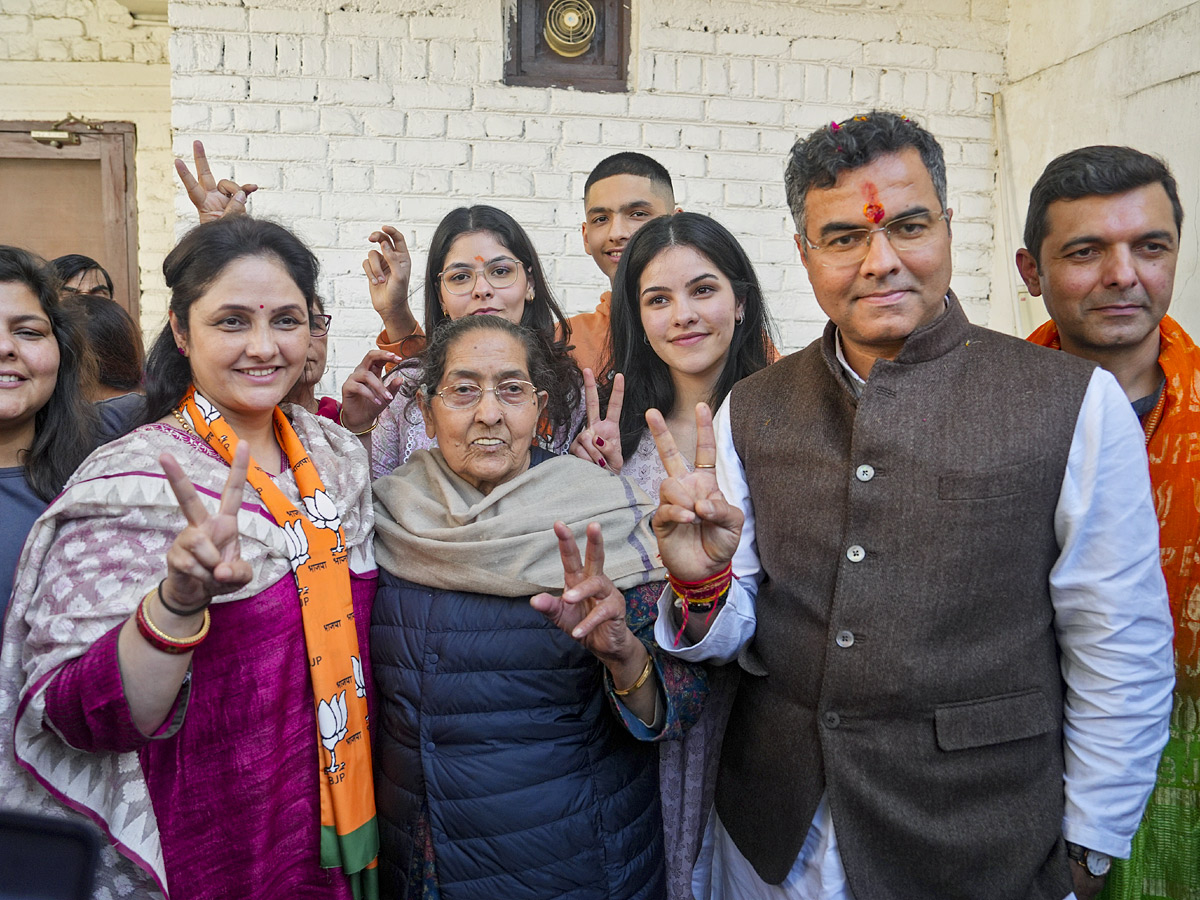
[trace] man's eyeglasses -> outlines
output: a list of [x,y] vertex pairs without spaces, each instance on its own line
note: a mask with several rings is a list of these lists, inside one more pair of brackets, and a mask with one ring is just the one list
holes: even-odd
[[445,406],[454,409],[469,409],[475,407],[481,400],[485,392],[491,391],[500,402],[513,407],[520,407],[533,401],[538,393],[536,387],[528,381],[513,379],[502,381],[491,388],[485,388],[472,382],[461,382],[453,384],[435,393]]
[[328,334],[332,319],[331,315],[325,314],[312,314],[310,317],[310,334],[313,336],[323,336]]
[[439,273],[437,277],[443,287],[451,294],[460,295],[469,293],[474,289],[479,274],[483,275],[487,282],[493,287],[499,289],[509,287],[515,283],[521,269],[521,264],[512,258],[502,257],[489,262],[481,271],[465,265],[452,266]]
[[818,261],[824,266],[833,268],[857,266],[867,257],[873,236],[880,233],[884,234],[895,252],[904,253],[919,250],[931,244],[939,234],[935,227],[940,220],[948,220],[947,213],[943,213],[932,219],[928,213],[920,213],[895,219],[884,226],[873,229],[856,229],[836,233],[818,243],[811,241],[805,233],[802,238],[809,249],[815,252]]

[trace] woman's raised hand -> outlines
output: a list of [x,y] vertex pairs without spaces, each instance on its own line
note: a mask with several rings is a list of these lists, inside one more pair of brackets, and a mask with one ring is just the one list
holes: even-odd
[[194,162],[196,167],[195,177],[182,159],[175,159],[175,168],[190,200],[196,208],[201,224],[216,220],[225,216],[245,213],[248,195],[259,188],[254,184],[240,185],[229,179],[217,180],[212,173],[201,141],[193,141]]
[[531,605],[562,630],[577,640],[612,669],[633,661],[644,660],[643,646],[626,624],[626,606],[624,596],[604,573],[604,554],[601,530],[598,523],[588,524],[585,558],[581,561],[575,538],[570,529],[561,521],[554,525],[564,572],[565,591],[559,597],[544,592],[530,598]]
[[696,406],[697,444],[694,471],[689,472],[661,413],[655,409],[647,410],[646,419],[668,477],[660,487],[659,504],[652,521],[662,561],[672,575],[683,581],[698,581],[720,572],[730,562],[737,547],[744,518],[742,511],[727,502],[718,486],[715,473],[716,445],[711,412],[707,404],[701,403]]
[[210,516],[194,487],[172,455],[164,452],[159,460],[188,523],[167,552],[167,577],[162,586],[163,599],[173,607],[187,611],[203,609],[215,595],[232,592],[249,583],[253,574],[250,563],[240,557],[237,517],[242,501],[250,457],[249,443],[241,441],[236,449],[217,513]]
[[614,472],[620,472],[623,466],[623,459],[620,436],[620,416],[623,403],[624,383],[623,374],[617,373],[614,377],[613,386],[605,416],[600,418],[599,394],[594,374],[590,368],[583,368],[587,421],[587,427],[573,440],[570,451],[573,455],[607,468]]
[[403,234],[393,226],[385,225],[371,234],[368,240],[379,245],[377,249],[371,249],[362,265],[368,280],[372,305],[383,321],[389,343],[395,343],[412,334],[417,324],[409,306],[408,295],[411,273],[411,258]]
[[386,406],[392,402],[394,395],[383,383],[383,370],[389,364],[398,364],[403,361],[393,353],[373,348],[365,356],[343,385],[340,423],[352,432],[361,432],[370,427]]

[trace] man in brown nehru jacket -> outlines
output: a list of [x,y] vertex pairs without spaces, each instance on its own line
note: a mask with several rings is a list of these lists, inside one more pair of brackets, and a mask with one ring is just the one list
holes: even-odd
[[[654,521],[664,562],[675,580],[661,603],[657,641],[680,656],[739,665],[742,679],[722,751],[717,797],[693,884],[699,899],[1057,900],[1092,897],[1103,881],[1067,858],[1067,841],[1090,852],[1095,866],[1128,853],[1166,737],[1173,679],[1172,636],[1141,430],[1116,380],[1094,364],[970,324],[951,289],[951,223],[942,150],[932,135],[906,117],[876,112],[823,127],[793,147],[784,176],[799,250],[818,302],[830,320],[821,339],[738,384],[717,414],[712,439],[702,410],[695,472],[671,465]],[[690,599],[731,563],[735,578],[713,607],[675,605],[673,592]],[[669,459],[670,436],[655,428]]]

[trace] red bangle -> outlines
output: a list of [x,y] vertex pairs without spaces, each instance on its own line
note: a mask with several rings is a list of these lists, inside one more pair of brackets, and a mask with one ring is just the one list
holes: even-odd
[[155,592],[151,591],[138,606],[135,617],[139,632],[150,645],[162,652],[175,655],[191,652],[206,638],[209,632],[211,621],[209,610],[204,608],[202,627],[197,634],[189,638],[179,639],[167,634],[152,623],[145,611],[146,603]]

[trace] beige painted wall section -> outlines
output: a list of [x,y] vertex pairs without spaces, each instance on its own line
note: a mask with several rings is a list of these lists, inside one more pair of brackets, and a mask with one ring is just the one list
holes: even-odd
[[[530,232],[560,298],[571,312],[593,308],[605,282],[580,242],[583,182],[594,164],[617,150],[641,150],[661,160],[676,179],[678,201],[687,209],[712,214],[742,239],[762,281],[788,351],[818,336],[824,321],[797,256],[781,183],[785,155],[798,134],[876,106],[907,112],[926,123],[946,146],[954,220],[956,289],[977,322],[989,316],[994,175],[992,96],[1003,76],[1008,8],[1000,0],[637,0],[633,25],[630,92],[605,94],[503,85],[504,0],[174,0],[170,3],[173,112],[176,154],[187,156],[192,138],[203,138],[219,171],[262,185],[251,209],[291,224],[312,244],[324,267],[322,290],[335,317],[325,392],[346,377],[378,328],[360,266],[369,232],[385,221],[403,227],[420,273],[433,228],[448,209],[473,202],[492,203],[512,213]],[[176,190],[177,228],[193,222],[191,207]]]
[[170,120],[170,68],[167,58],[168,26],[135,24],[128,11],[114,0],[0,0],[0,119],[58,121],[69,112],[88,119],[130,121],[137,126],[136,162],[139,264],[142,290],[141,313],[143,331],[155,332],[164,321],[167,296],[161,273],[162,259],[173,243],[174,220]]
[[1200,3],[1163,0],[1129,3],[1124,0],[1064,0],[1055,7],[1052,23],[1047,21],[1042,0],[1013,0],[1011,7],[1012,40],[1008,57],[1013,82],[1001,90],[997,103],[996,129],[1000,149],[992,326],[1024,334],[1048,317],[1039,299],[1013,300],[1025,290],[1011,261],[1021,242],[1029,191],[1047,162],[1067,150],[1090,144],[1125,144],[1164,157],[1178,180],[1185,218],[1171,314],[1194,335],[1200,334],[1200,281],[1197,270],[1200,253],[1200,68]]

